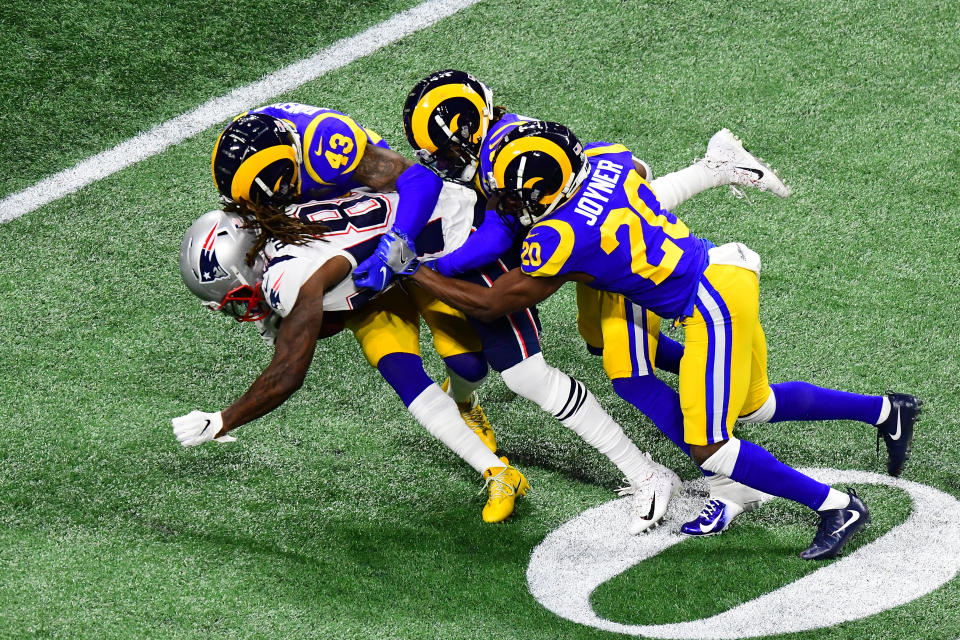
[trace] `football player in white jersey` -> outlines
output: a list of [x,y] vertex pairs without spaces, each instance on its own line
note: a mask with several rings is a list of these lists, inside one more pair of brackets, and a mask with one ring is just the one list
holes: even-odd
[[[524,476],[504,458],[499,458],[463,420],[456,402],[426,376],[418,350],[419,316],[412,303],[404,304],[403,292],[395,288],[368,305],[369,294],[356,287],[350,275],[364,251],[371,253],[394,222],[399,194],[354,193],[340,199],[296,205],[300,218],[285,217],[284,225],[297,224],[323,238],[304,239],[288,238],[289,244],[247,227],[250,219],[236,212],[213,211],[202,216],[190,227],[181,245],[180,268],[187,287],[210,307],[242,321],[256,321],[275,350],[271,363],[242,396],[220,412],[195,411],[172,420],[174,433],[183,446],[193,446],[226,436],[228,432],[273,410],[300,388],[311,364],[317,340],[345,325],[353,330],[372,365],[384,353],[405,355],[403,375],[388,378],[416,420],[485,477],[490,496],[483,510],[484,521],[498,522],[512,514],[516,498],[530,488]],[[462,243],[470,229],[476,197],[470,190],[452,185],[442,191],[439,203],[419,238],[425,255],[439,256]],[[260,218],[263,227],[271,224],[268,216]],[[231,207],[246,212],[245,205]]]

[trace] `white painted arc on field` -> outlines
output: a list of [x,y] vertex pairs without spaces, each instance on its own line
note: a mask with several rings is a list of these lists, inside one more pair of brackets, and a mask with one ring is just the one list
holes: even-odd
[[530,593],[547,609],[574,622],[618,633],[658,638],[721,640],[781,634],[826,627],[873,615],[921,597],[954,578],[960,571],[960,550],[954,542],[960,526],[960,502],[951,495],[924,485],[867,472],[826,469],[803,469],[808,474],[828,484],[849,483],[889,485],[907,491],[914,504],[908,519],[874,542],[790,584],[709,618],[679,623],[643,625],[627,625],[603,619],[594,613],[589,599],[595,588],[631,567],[686,539],[673,531],[699,511],[703,499],[683,493],[672,502],[664,525],[648,534],[633,537],[626,533],[628,498],[612,501],[587,511],[553,531],[533,551],[527,573]]
[[237,114],[268,102],[273,98],[337,69],[479,2],[481,0],[431,0],[400,13],[354,36],[342,39],[312,56],[281,69],[252,84],[239,88],[153,128],[108,150],[91,157],[68,169],[48,177],[25,189],[0,199],[0,223],[10,221],[152,156]]

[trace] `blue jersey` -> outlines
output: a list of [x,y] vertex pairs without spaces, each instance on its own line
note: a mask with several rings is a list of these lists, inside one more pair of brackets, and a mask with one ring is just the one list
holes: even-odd
[[591,168],[587,178],[573,197],[531,228],[523,243],[521,262],[523,271],[532,276],[546,277],[580,272],[593,276],[591,288],[618,293],[663,317],[676,318],[690,315],[700,279],[708,263],[709,242],[691,235],[686,225],[670,212],[662,208],[647,183],[634,169],[632,154],[624,146],[593,142],[585,147]]
[[363,185],[352,178],[368,144],[389,148],[387,144],[374,132],[363,128],[347,115],[336,111],[297,103],[278,103],[255,109],[252,113],[261,113],[285,120],[293,125],[300,137],[303,157],[299,168],[301,185],[298,202],[318,199],[338,197]]

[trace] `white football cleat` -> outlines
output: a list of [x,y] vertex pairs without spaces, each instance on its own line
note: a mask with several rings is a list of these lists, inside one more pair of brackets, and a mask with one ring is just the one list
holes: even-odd
[[772,168],[747,150],[739,139],[728,129],[724,128],[712,136],[708,143],[707,151],[703,161],[707,168],[721,176],[725,184],[753,187],[763,191],[768,191],[780,197],[788,197],[792,191],[779,177]]
[[620,496],[633,495],[630,510],[630,521],[628,525],[629,534],[636,535],[652,528],[658,524],[665,514],[670,501],[680,490],[682,483],[676,473],[666,467],[651,461],[651,467],[647,475],[641,478],[627,479],[628,485],[617,490]]

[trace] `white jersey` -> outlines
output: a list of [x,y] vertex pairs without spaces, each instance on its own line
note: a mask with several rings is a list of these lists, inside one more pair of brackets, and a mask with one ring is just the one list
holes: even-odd
[[[335,256],[344,256],[354,268],[373,253],[382,235],[394,225],[399,196],[396,192],[380,193],[354,191],[341,198],[311,202],[291,206],[287,212],[305,221],[322,222],[330,228],[322,237],[303,245],[286,245],[271,241],[264,250],[268,264],[261,284],[265,299],[275,313],[284,318],[295,306],[301,286],[324,264]],[[478,196],[470,189],[453,183],[445,182],[432,215],[424,229],[414,241],[419,256],[429,259],[440,257],[461,246],[471,232]],[[369,289],[358,289],[350,275],[324,294],[323,310],[328,311],[345,311],[359,308],[377,294]]]

